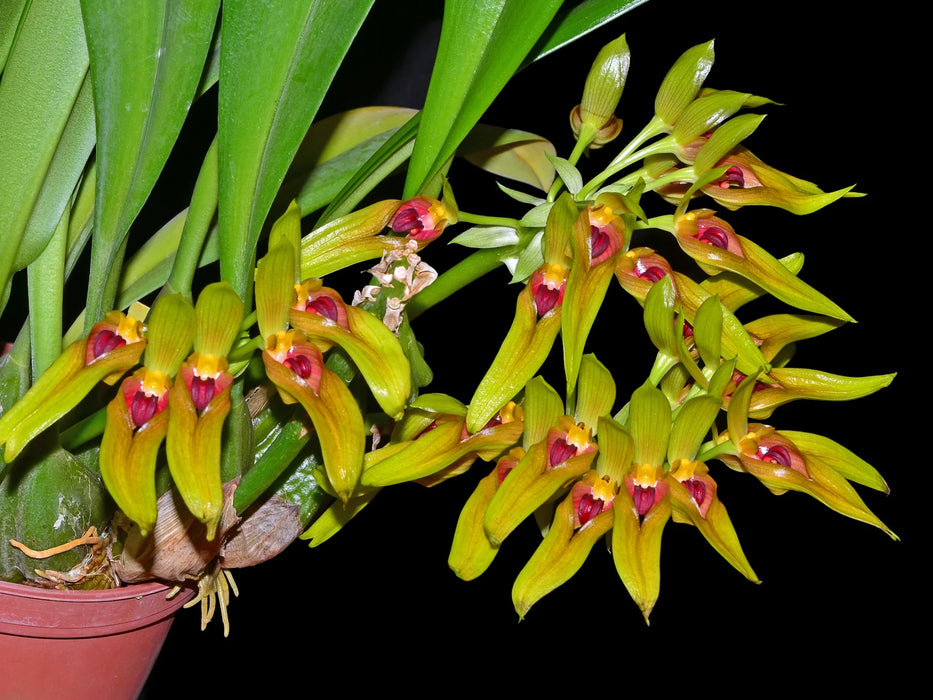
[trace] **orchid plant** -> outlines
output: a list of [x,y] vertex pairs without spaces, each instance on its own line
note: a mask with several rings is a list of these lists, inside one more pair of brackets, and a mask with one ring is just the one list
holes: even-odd
[[[4,328],[14,334],[17,271],[26,270],[29,316],[0,365],[0,530],[0,578],[48,586],[106,587],[144,580],[197,581],[206,621],[218,602],[225,621],[233,569],[267,560],[299,538],[316,547],[332,539],[387,487],[414,481],[430,487],[489,463],[459,516],[449,555],[452,572],[468,581],[488,570],[513,530],[532,517],[543,538],[512,587],[519,616],[576,573],[598,541],[607,545],[624,588],[648,619],[658,597],[661,538],[667,522],[692,525],[743,577],[758,581],[733,527],[714,475],[719,465],[751,475],[775,493],[799,490],[840,513],[894,534],[871,512],[851,483],[884,492],[887,484],[874,468],[828,437],[765,425],[782,404],[801,399],[836,401],[863,397],[889,385],[894,375],[851,377],[793,366],[794,345],[852,322],[851,316],[801,276],[802,255],[776,258],[711,208],[777,207],[802,216],[859,193],[847,188],[830,192],[767,165],[742,144],[760,125],[767,97],[703,86],[715,60],[712,40],[679,56],[657,91],[653,117],[623,146],[617,110],[629,73],[630,53],[624,34],[598,51],[569,118],[576,146],[563,157],[541,136],[477,123],[514,71],[623,13],[631,1],[542,2],[447,0],[438,55],[423,111],[369,106],[313,121],[319,106],[372,2],[267,2],[259,15],[243,0],[221,2],[33,2],[6,3],[0,11],[0,202]],[[510,271],[515,317],[505,338],[479,333],[498,353],[471,396],[453,396],[432,373],[416,336],[420,315],[502,265]],[[133,227],[195,101],[214,89],[218,95],[217,136],[204,155],[187,207],[142,241]],[[588,348],[588,337],[614,283],[624,290],[657,353],[630,397],[619,397],[613,373]],[[462,209],[445,174],[457,155],[510,182],[499,189],[527,210],[520,218]],[[432,243],[459,227],[451,242],[469,252],[447,270],[431,267]],[[769,294],[788,310],[744,319],[744,305]],[[555,389],[541,373],[560,337],[563,382]],[[397,199],[379,199],[373,190],[401,167],[405,178]],[[367,272],[369,284],[347,289],[331,287],[345,268]],[[608,165],[590,174],[581,158],[599,148],[616,150]],[[667,259],[649,246],[663,237],[674,241],[683,259]],[[85,293],[83,310],[67,317],[68,294]],[[90,250],[86,278],[78,261]]]

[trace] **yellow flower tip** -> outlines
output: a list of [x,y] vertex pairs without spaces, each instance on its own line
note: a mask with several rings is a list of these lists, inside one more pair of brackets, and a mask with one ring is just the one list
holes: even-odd
[[591,210],[590,214],[591,224],[601,227],[608,225],[614,221],[617,217],[615,213],[610,206],[606,205]]
[[522,407],[513,401],[509,401],[499,412],[500,423],[504,424],[523,420],[523,411]]
[[617,489],[613,480],[608,476],[604,476],[595,480],[592,486],[592,495],[594,499],[602,500],[606,504],[610,504],[615,497]]
[[219,513],[217,516],[212,518],[204,523],[206,528],[206,532],[205,537],[208,542],[212,542],[215,538],[220,518]]
[[567,276],[567,270],[560,264],[553,263],[546,266],[543,275],[543,284],[550,289],[556,289],[562,286]]
[[166,393],[171,386],[171,379],[161,371],[145,368],[141,380],[141,384],[138,390],[149,396],[153,396],[160,397]]
[[750,432],[738,441],[738,447],[741,452],[746,455],[757,454],[760,441],[760,436],[758,432]]
[[206,353],[204,354],[194,353],[190,356],[188,361],[192,366],[196,375],[202,379],[211,378],[217,379],[221,373],[227,371],[229,366],[226,358]]
[[277,361],[281,361],[297,343],[296,331],[292,330],[280,330],[273,335],[268,337],[266,343],[266,348]]
[[657,484],[658,480],[658,467],[650,464],[636,464],[634,480],[635,485],[644,488],[648,488]]
[[138,342],[143,340],[143,335],[146,329],[145,325],[138,319],[128,315],[120,314],[121,318],[117,326],[117,334],[121,336],[128,343]]
[[695,471],[698,464],[697,462],[686,459],[677,459],[672,466],[672,475],[680,482],[688,481],[694,477]]
[[574,425],[568,430],[566,442],[574,447],[580,452],[590,446],[592,433],[591,429],[586,427],[582,422]]
[[310,278],[294,285],[297,302],[295,305],[296,308],[303,308],[313,293],[319,291],[323,285],[321,278]]

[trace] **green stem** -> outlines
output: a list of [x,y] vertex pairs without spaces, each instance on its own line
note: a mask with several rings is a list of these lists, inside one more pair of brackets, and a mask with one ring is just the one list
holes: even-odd
[[428,309],[499,266],[502,260],[516,253],[517,246],[510,246],[502,248],[486,249],[478,250],[442,274],[429,286],[417,294],[407,307],[408,316],[412,320]]
[[67,249],[67,235],[69,223],[69,210],[67,206],[46,248],[27,269],[27,281],[29,304],[31,357],[33,378],[38,378],[62,352],[63,295]]
[[488,216],[472,214],[461,210],[458,214],[458,223],[468,223],[478,225],[501,226],[518,229],[522,224],[516,219],[505,217]]
[[717,444],[713,442],[708,442],[701,447],[696,457],[696,461],[706,461],[717,458],[722,455],[738,455],[737,450],[731,440]]
[[172,269],[165,287],[165,293],[179,292],[191,300],[191,288],[193,280],[211,224],[217,209],[218,195],[218,168],[217,141],[216,136],[206,154],[197,178]]
[[676,143],[672,137],[667,137],[630,154],[625,158],[616,161],[583,186],[578,195],[578,199],[585,199],[611,176],[632,164],[649,156],[671,152]]
[[[579,138],[576,142],[573,150],[568,160],[570,164],[575,166],[591,141],[595,135],[595,131],[589,129],[587,134],[580,133],[583,138]],[[557,176],[547,195],[547,201],[551,202],[555,201],[564,184],[561,178]]]
[[106,408],[102,408],[66,429],[62,431],[61,438],[62,446],[67,450],[72,451],[103,434],[106,424]]

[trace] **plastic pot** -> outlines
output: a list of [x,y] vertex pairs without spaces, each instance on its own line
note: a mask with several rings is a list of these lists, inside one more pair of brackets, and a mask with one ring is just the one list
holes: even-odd
[[165,599],[171,588],[160,583],[138,584],[114,589],[94,591],[48,590],[25,585],[0,582],[0,657],[3,667],[0,677],[0,698],[20,700],[66,697],[70,700],[93,699],[123,700],[136,698],[141,691],[170,628],[176,611],[194,596],[194,590],[186,587],[170,600]]

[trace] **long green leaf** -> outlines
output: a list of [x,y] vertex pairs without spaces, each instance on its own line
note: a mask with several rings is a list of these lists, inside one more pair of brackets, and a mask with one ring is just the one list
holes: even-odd
[[87,71],[88,59],[78,0],[33,0],[20,23],[0,83],[0,228],[0,294],[5,297],[18,249],[48,169],[71,114]]
[[123,247],[128,230],[150,193],[179,134],[197,89],[210,46],[219,7],[219,0],[126,0],[117,4],[98,0],[81,0],[93,76],[97,123],[97,149],[98,177],[86,324],[91,324],[113,304]]
[[2,73],[22,17],[27,5],[27,0],[5,0],[0,6],[0,73]]
[[648,1],[646,0],[586,0],[571,8],[565,7],[560,10],[535,47],[529,54],[522,66],[523,68],[533,62],[563,47],[625,13]]
[[551,21],[563,0],[446,0],[439,49],[405,186],[405,198],[417,194],[427,180],[441,168],[516,70]]
[[223,11],[219,103],[219,134],[220,172],[219,213],[221,252],[221,274],[244,299],[248,295],[253,261],[243,252],[253,249],[275,196],[293,158],[341,62],[374,0],[347,0],[341,3],[328,0],[227,0]]

